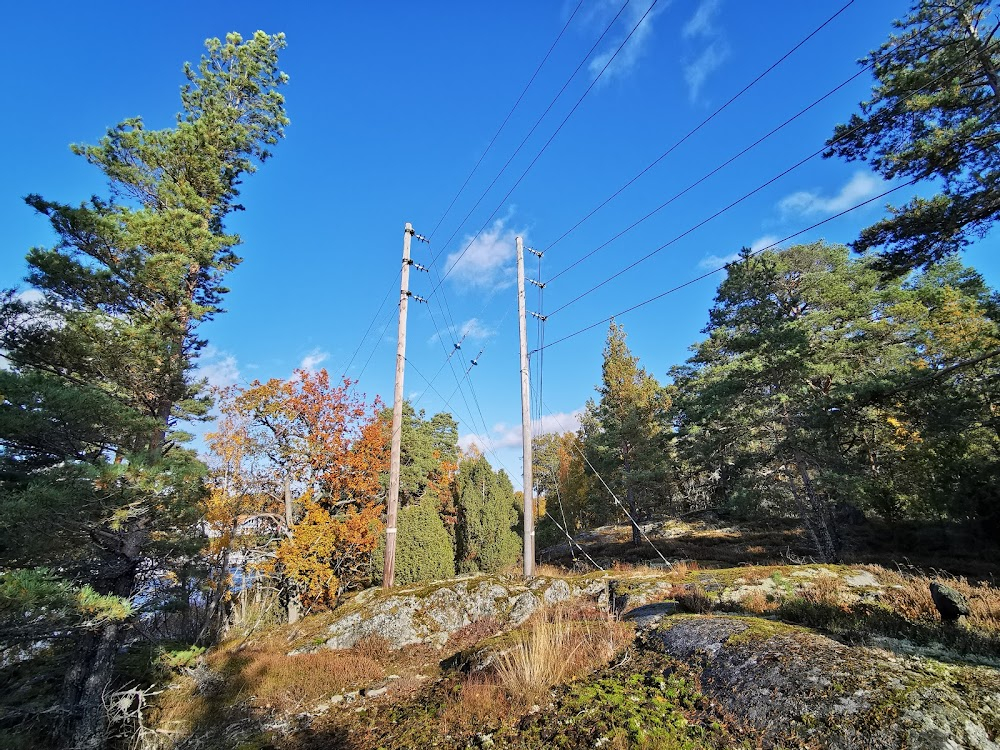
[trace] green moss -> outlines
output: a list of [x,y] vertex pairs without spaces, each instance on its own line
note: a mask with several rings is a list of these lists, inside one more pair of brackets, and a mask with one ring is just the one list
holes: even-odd
[[764,641],[779,635],[788,635],[807,632],[800,628],[772,620],[752,617],[741,617],[732,619],[738,619],[747,626],[744,630],[729,637],[726,641],[727,645],[733,646]]
[[593,747],[598,742],[612,747],[661,748],[668,750],[697,750],[714,747],[732,747],[731,738],[719,723],[699,714],[709,707],[692,680],[676,672],[656,670],[620,673],[606,670],[593,679],[570,686],[551,710],[525,719],[516,729],[516,735],[504,739],[503,746],[523,748],[564,748]]

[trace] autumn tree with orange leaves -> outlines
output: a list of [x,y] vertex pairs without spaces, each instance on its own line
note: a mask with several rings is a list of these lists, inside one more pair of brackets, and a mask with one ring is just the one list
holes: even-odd
[[205,515],[219,548],[217,565],[227,564],[231,549],[252,547],[257,572],[275,578],[284,592],[290,621],[296,621],[303,610],[330,606],[340,594],[367,581],[369,559],[382,531],[381,515],[384,498],[380,476],[388,469],[389,433],[378,398],[370,405],[352,390],[349,379],[332,386],[327,372],[299,370],[288,380],[275,379],[222,393],[220,429],[209,436],[209,446],[214,458],[213,489]]

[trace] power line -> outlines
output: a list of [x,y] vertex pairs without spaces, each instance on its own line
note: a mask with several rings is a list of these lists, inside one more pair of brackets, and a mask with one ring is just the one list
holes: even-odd
[[[428,299],[435,296],[436,292],[442,287],[444,281],[469,249],[478,237],[485,229],[502,206],[524,178],[545,151],[578,108],[584,99],[589,93],[600,79],[608,68],[613,62],[621,51],[644,21],[655,6],[658,0],[653,0],[638,21],[599,72],[562,121],[530,163],[488,218],[487,220],[467,246],[459,255],[451,266],[446,270],[444,274],[440,276],[439,280],[428,296]],[[581,62],[577,69],[570,78],[570,82],[576,73],[593,51],[613,25],[628,4],[628,0],[621,8],[598,41],[587,55]],[[485,429],[488,433],[488,427],[482,413],[474,386],[470,379],[469,384],[472,395],[475,402]],[[454,367],[452,365],[452,371],[461,394],[468,409],[468,403],[461,388],[461,382],[454,371]],[[562,93],[562,89],[550,105],[554,103]],[[441,252],[433,258],[435,262],[443,251],[443,247]],[[440,336],[440,330],[435,321],[434,323],[435,327],[438,331]],[[536,126],[546,114],[544,112],[542,116],[536,123]],[[569,84],[568,80],[563,89]],[[450,365],[450,356],[447,361]],[[508,166],[505,164],[504,169]],[[508,159],[508,164],[511,162]],[[487,192],[490,190],[487,187]]]
[[429,235],[432,238],[478,169],[485,157],[489,152],[537,76],[583,4],[583,0],[580,0],[565,23],[554,41],[537,67],[487,146],[440,218]]
[[[658,0],[653,0],[649,7],[606,63],[543,146],[488,218],[481,229],[446,271],[438,286],[447,278],[478,237],[497,213],[562,129],[622,50],[655,6]],[[435,287],[431,294],[435,293],[439,287]]]
[[[420,371],[407,357],[407,361],[414,370],[425,382],[430,389],[435,393],[453,413],[457,414],[457,412],[448,400],[446,400],[427,378]],[[489,452],[502,468],[506,470],[510,476],[514,476],[509,468],[495,452],[489,443],[488,436],[484,436],[484,448]],[[472,419],[465,419],[466,424],[473,427],[474,432],[478,431]]]
[[366,330],[354,351],[346,366],[342,370],[343,376],[346,377],[350,368],[364,344],[375,322],[382,311],[386,303],[391,297],[394,290],[399,288],[400,284],[400,279],[389,289],[368,325]]
[[[471,215],[490,191],[560,97],[586,62],[609,32],[630,1],[626,1],[598,39],[584,57],[556,95],[535,122],[532,127],[469,211],[442,247],[441,253],[451,242],[468,220]],[[483,231],[500,207],[498,207],[468,245],[470,246]],[[461,253],[464,255],[468,247]],[[434,261],[439,257],[435,256]]]
[[[546,349],[570,339],[594,328],[649,304],[728,268],[730,264],[726,264],[709,271],[628,308],[616,313],[545,345]],[[914,178],[909,181],[893,188],[791,234],[751,253],[746,257],[752,257],[773,248],[787,241],[871,203],[899,190],[914,185],[918,180]]]
[[[780,58],[680,139],[673,144],[662,154],[638,173],[561,235],[545,249],[548,250],[554,247],[639,179],[682,144],[694,135],[775,69],[813,37],[853,4],[854,0],[850,0],[819,26],[811,32]],[[564,273],[566,269],[552,278]]]
[[[639,225],[652,217],[681,197],[712,177],[809,111],[865,73],[871,66],[867,66],[793,115],[730,158],[716,167],[651,211],[600,245],[596,247],[554,275],[549,281],[553,281],[582,263]],[[810,155],[805,161],[814,157],[825,149]],[[799,162],[793,169],[805,162]]]
[[[578,295],[552,312],[550,317],[582,299],[660,252],[733,208],[827,150],[831,144],[847,137],[862,126],[858,125],[842,134],[837,138],[820,148],[716,212],[630,264],[597,284]],[[912,96],[942,80],[950,74],[946,72],[908,94]]]

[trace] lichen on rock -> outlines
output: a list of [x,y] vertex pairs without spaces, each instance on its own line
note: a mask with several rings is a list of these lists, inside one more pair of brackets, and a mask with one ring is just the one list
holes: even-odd
[[770,742],[813,741],[826,748],[912,748],[916,750],[936,750],[950,746],[980,750],[999,750],[995,741],[1000,731],[1000,672],[990,668],[940,662],[879,649],[849,646],[809,630],[758,618],[691,616],[666,619],[654,633],[669,655],[688,662],[701,669],[701,682],[704,693],[721,703],[740,721],[769,737]]

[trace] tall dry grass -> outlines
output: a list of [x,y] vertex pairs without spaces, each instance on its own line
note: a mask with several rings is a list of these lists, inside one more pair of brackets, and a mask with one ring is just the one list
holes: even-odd
[[620,622],[602,612],[579,609],[554,608],[533,619],[523,630],[515,634],[515,639],[511,647],[500,652],[495,663],[495,671],[499,682],[510,696],[533,703],[539,702],[552,687],[578,675],[606,665],[617,652],[634,637],[634,629],[631,624]]

